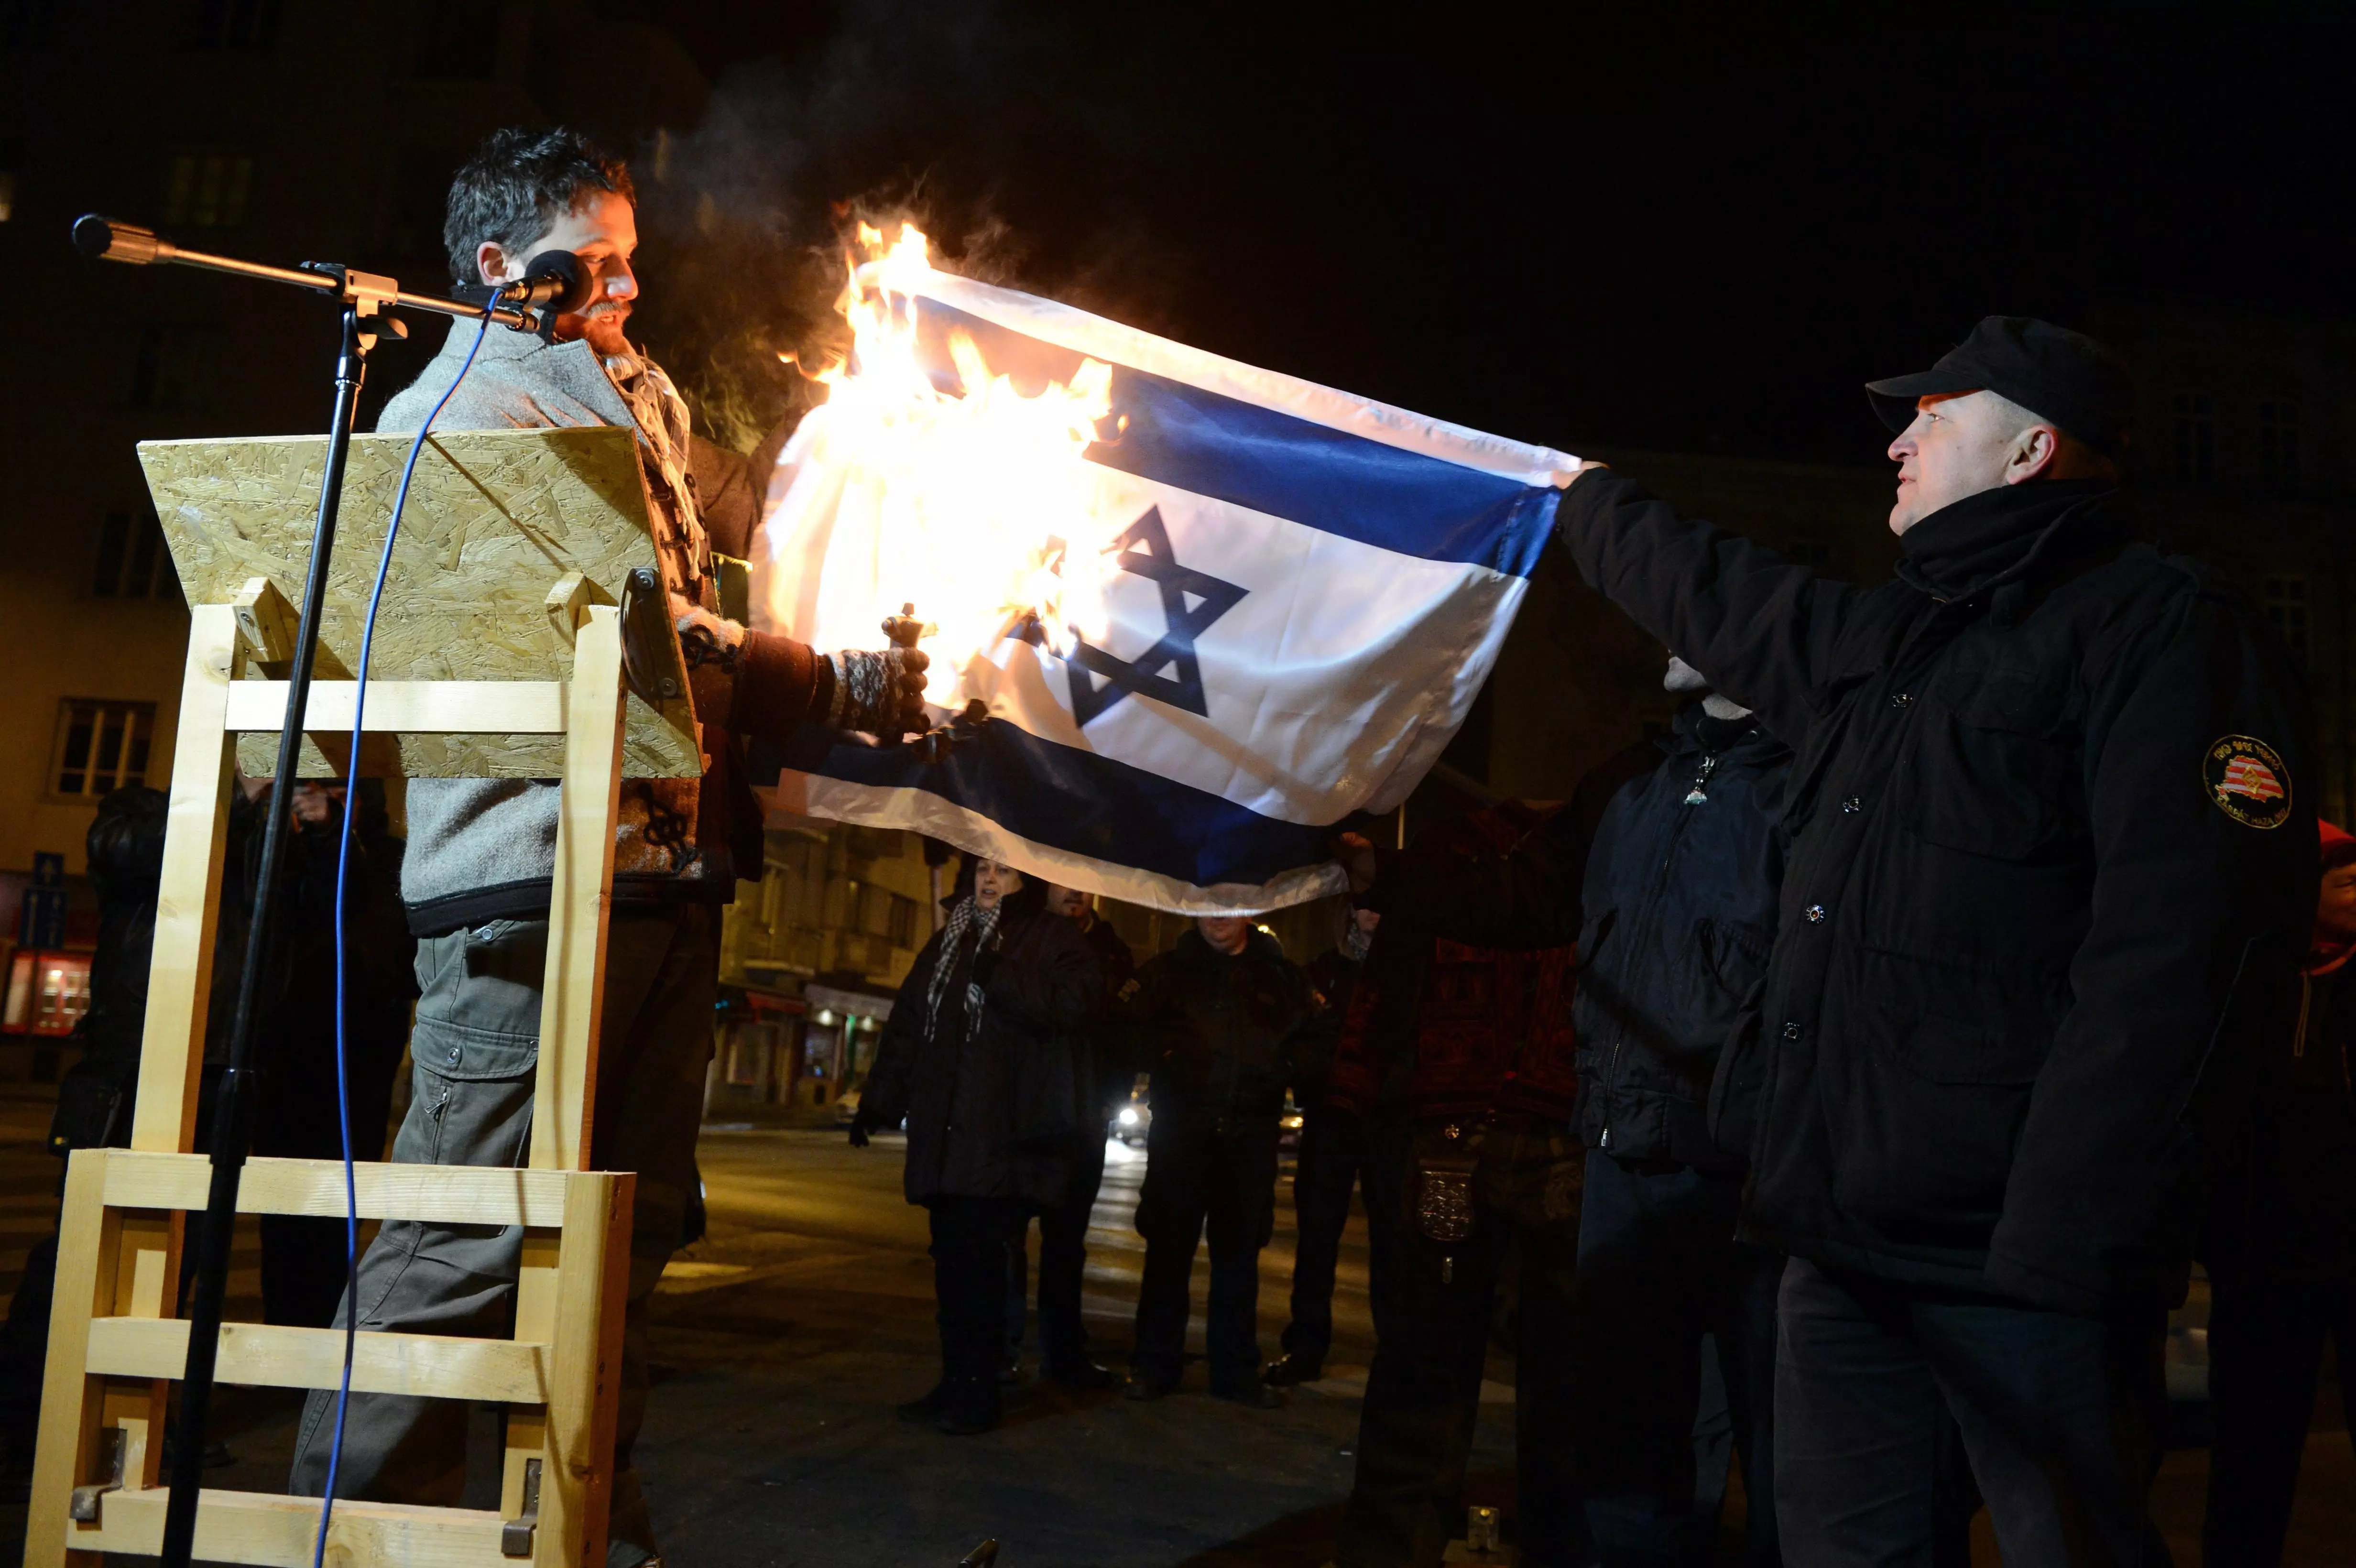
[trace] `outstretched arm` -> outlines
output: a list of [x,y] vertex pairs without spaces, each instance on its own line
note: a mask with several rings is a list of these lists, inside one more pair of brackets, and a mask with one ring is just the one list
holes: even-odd
[[781,739],[804,721],[894,737],[926,727],[922,702],[928,656],[916,647],[820,653],[788,637],[751,629],[674,596],[676,624],[699,715],[713,717],[732,732]]
[[1755,711],[1770,732],[1789,738],[1805,734],[1812,718],[1808,695],[1832,677],[1835,652],[1860,594],[1851,586],[1823,580],[1764,547],[1702,521],[1687,519],[1633,481],[1599,467],[1583,470],[1561,499],[1557,530],[1586,581],[1708,678],[1716,690]]

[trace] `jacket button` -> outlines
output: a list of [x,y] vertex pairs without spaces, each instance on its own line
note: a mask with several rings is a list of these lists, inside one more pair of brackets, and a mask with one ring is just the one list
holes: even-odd
[[454,1064],[461,1061],[462,1048],[454,1046],[447,1051],[447,1060]]
[[1841,804],[1841,809],[1844,814],[1856,814],[1862,810],[1861,797],[1852,795],[1845,799]]
[[1897,692],[1892,695],[1891,705],[1895,708],[1902,709],[1910,707],[1912,700],[1911,694],[1904,692]]
[[1825,906],[1820,903],[1815,903],[1808,906],[1804,912],[1804,917],[1810,923],[1819,923],[1825,919],[1826,912]]
[[1783,1026],[1782,1034],[1786,1040],[1798,1040],[1802,1033],[1801,1026],[1794,1021],[1788,1021]]

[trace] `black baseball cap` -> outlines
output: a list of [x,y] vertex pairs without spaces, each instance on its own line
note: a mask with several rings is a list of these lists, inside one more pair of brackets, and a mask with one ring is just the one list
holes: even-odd
[[1913,418],[1918,398],[1988,389],[2040,416],[2102,454],[2115,458],[2126,444],[2133,395],[2126,367],[2112,352],[2089,336],[2032,317],[1993,315],[1982,318],[1964,342],[1942,357],[1930,370],[1867,383],[1866,389],[1878,416],[1893,431],[1903,431]]

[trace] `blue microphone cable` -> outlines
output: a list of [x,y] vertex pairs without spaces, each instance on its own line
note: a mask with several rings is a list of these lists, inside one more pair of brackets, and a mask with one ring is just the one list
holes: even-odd
[[[315,1568],[323,1568],[346,1422],[359,1315],[357,1282],[358,1242],[356,1177],[349,1108],[346,1020],[348,976],[346,902],[353,812],[359,790],[364,708],[374,628],[402,511],[421,452],[434,423],[475,362],[492,319],[487,305],[460,371],[423,421],[409,452],[391,511],[363,627],[363,640],[356,675],[355,708],[334,897],[336,1058],[339,1125],[347,1197],[347,1321],[334,1431],[314,1560]],[[275,799],[273,809],[291,809],[291,797]]]

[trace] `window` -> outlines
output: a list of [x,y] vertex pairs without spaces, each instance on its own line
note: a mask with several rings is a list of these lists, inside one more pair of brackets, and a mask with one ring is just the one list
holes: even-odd
[[2262,603],[2266,617],[2280,632],[2302,671],[2308,667],[2309,620],[2308,580],[2304,576],[2278,575],[2264,578]]
[[2212,484],[2215,476],[2215,432],[2214,399],[2205,393],[2177,393],[2172,400],[2175,469],[2178,481],[2194,485]]
[[2259,462],[2261,487],[2268,494],[2291,495],[2299,489],[2301,462],[2298,410],[2295,403],[2276,400],[2259,403]]
[[132,408],[164,412],[197,412],[207,409],[214,385],[223,335],[217,329],[204,326],[151,325],[141,328],[129,399]]
[[160,527],[150,510],[108,513],[100,529],[91,584],[92,596],[136,599],[168,596],[177,584]]
[[200,228],[228,229],[239,226],[244,215],[252,175],[252,158],[241,155],[218,152],[184,152],[174,155],[167,165],[165,214],[167,223]]
[[155,709],[153,703],[69,699],[61,702],[49,779],[49,793],[56,797],[95,800],[115,789],[144,784],[149,758]]
[[82,954],[19,952],[13,955],[5,979],[5,1008],[0,1010],[0,1031],[51,1038],[69,1036],[90,1007],[90,956]]
[[199,49],[269,49],[274,43],[280,17],[279,0],[199,0],[194,44]]
[[1801,539],[1794,541],[1787,546],[1784,552],[1787,560],[1794,564],[1804,566],[1819,572],[1829,571],[1833,548],[1829,543],[1818,540]]

